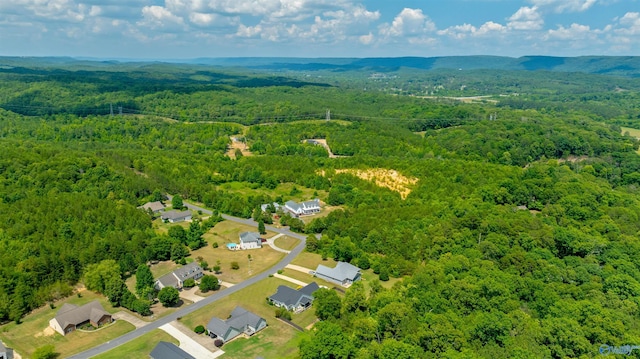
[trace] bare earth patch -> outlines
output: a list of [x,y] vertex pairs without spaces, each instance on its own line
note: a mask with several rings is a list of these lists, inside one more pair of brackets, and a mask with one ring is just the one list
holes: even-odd
[[[364,170],[358,169],[335,169],[336,173],[346,173],[354,175],[364,180],[373,182],[378,186],[387,188],[399,193],[404,200],[411,192],[413,188],[418,181],[418,178],[412,177],[407,177],[392,169],[373,168]],[[325,175],[324,170],[320,174]]]
[[228,152],[227,150],[226,155],[233,159],[235,159],[235,153],[236,149],[240,149],[244,157],[245,156],[251,156],[253,155],[251,151],[249,151],[249,146],[244,142],[238,138],[234,136],[231,136],[231,144],[229,147]]
[[35,334],[34,337],[48,336],[52,336],[55,334],[55,330],[53,328],[49,327],[48,327],[41,332]]

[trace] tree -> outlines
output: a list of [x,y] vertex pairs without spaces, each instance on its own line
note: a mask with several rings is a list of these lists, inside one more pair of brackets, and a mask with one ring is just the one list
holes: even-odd
[[140,297],[145,289],[149,288],[153,288],[155,281],[152,273],[149,268],[146,264],[142,264],[138,266],[136,273],[136,292]]
[[177,263],[178,262],[183,259],[189,254],[189,250],[183,245],[179,243],[174,243],[171,248],[171,260],[172,260]]
[[215,290],[219,289],[220,285],[217,277],[216,277],[212,275],[205,275],[200,279],[200,283],[199,288],[201,292],[205,293],[209,291],[210,290]]
[[155,189],[152,194],[152,199],[150,200],[154,202],[161,201],[165,198],[164,197],[162,193],[159,189]]
[[179,225],[176,225],[169,227],[167,234],[172,238],[179,242],[184,244],[188,243],[187,233],[183,227]]
[[314,331],[310,340],[303,340],[300,344],[300,355],[301,359],[347,359],[352,358],[355,350],[353,343],[338,324],[331,322],[319,322],[314,327]]
[[176,288],[172,287],[163,287],[158,294],[158,299],[164,307],[171,307],[177,305],[180,299],[179,292]]
[[85,285],[88,289],[101,293],[105,292],[106,285],[110,280],[121,279],[121,274],[119,265],[117,264],[115,260],[104,260],[96,264],[91,264],[86,267],[84,279]]
[[184,206],[183,200],[181,196],[179,195],[177,195],[172,198],[172,208],[177,210],[181,210]]
[[35,350],[32,356],[33,359],[55,359],[59,357],[59,353],[55,352],[55,348],[54,345],[50,344],[38,348]]
[[150,307],[151,304],[150,301],[141,299],[136,299],[132,302],[131,309],[132,310],[138,313],[143,316],[147,316],[152,314]]
[[316,252],[319,248],[319,242],[315,235],[311,234],[309,234],[306,239],[305,247],[308,252]]
[[267,233],[265,227],[264,221],[261,218],[258,222],[258,229],[259,233],[263,235]]
[[367,311],[367,301],[366,292],[362,281],[356,281],[347,290],[344,297],[343,302],[343,313],[352,313],[358,311]]
[[214,272],[214,273],[219,274],[221,269],[221,264],[220,260],[217,260],[215,265],[212,268]]
[[292,319],[291,312],[284,307],[279,307],[281,308],[276,308],[275,312],[275,316],[276,318],[280,318],[288,320],[290,320]]
[[314,300],[313,305],[316,309],[316,316],[321,320],[335,319],[339,319],[341,315],[342,303],[340,298],[334,290],[325,288],[319,288],[314,294]]

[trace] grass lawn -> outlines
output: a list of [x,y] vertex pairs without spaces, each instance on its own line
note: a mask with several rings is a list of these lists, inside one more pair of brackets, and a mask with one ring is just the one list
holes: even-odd
[[[294,270],[293,269],[285,268],[282,275],[287,276],[291,278],[299,280],[306,283],[316,282],[320,286],[324,286],[328,288],[341,287],[335,284],[313,276],[309,274]],[[295,286],[295,284],[291,283],[291,286]]]
[[[223,358],[253,358],[259,356],[267,358],[275,358],[294,357],[297,352],[297,345],[293,339],[299,332],[290,326],[280,321],[275,318],[275,307],[271,306],[266,302],[266,298],[274,293],[279,285],[292,285],[290,283],[274,277],[270,277],[243,290],[233,294],[211,305],[196,311],[182,318],[181,322],[188,327],[193,328],[199,324],[206,325],[213,316],[223,319],[227,318],[230,313],[236,306],[240,306],[266,319],[269,326],[249,339],[239,338],[223,346],[222,350],[226,353]],[[307,312],[306,316],[300,318],[302,324],[310,322]],[[294,314],[294,323],[298,319]]]
[[115,338],[135,329],[133,325],[121,320],[94,332],[87,332],[75,331],[65,336],[61,335],[49,328],[49,321],[54,317],[61,306],[65,303],[83,305],[94,300],[98,299],[107,311],[113,313],[123,308],[113,308],[104,297],[89,291],[83,291],[80,298],[75,295],[55,303],[56,308],[52,309],[48,306],[42,307],[26,316],[21,324],[9,323],[0,327],[0,336],[7,346],[13,348],[25,358],[30,357],[37,348],[50,344],[54,345],[56,352],[60,354],[60,358],[64,358]]
[[[369,286],[368,283],[370,283],[375,280],[379,280],[379,276],[377,274],[373,273],[372,269],[369,269],[365,271],[362,271],[362,279],[365,285],[365,289],[369,290]],[[380,281],[382,287],[389,289],[392,288],[395,283],[402,281],[403,278],[396,278],[390,277],[388,281]]]
[[[627,131],[631,137],[636,137],[634,138],[640,139],[640,129],[636,129],[627,127],[621,127],[621,133],[624,135]],[[640,154],[640,149],[636,152]]]
[[[284,183],[280,184],[274,189],[270,189],[264,188],[256,184],[245,182],[228,182],[218,186],[218,189],[222,189],[229,192],[245,195],[250,195],[255,196],[260,194],[276,198],[274,197],[282,196],[284,200],[305,201],[313,199],[317,197],[324,198],[328,195],[327,191],[311,189],[291,183]],[[290,194],[294,186],[300,192],[292,196]],[[317,196],[313,194],[317,192]]]
[[[210,267],[214,266],[219,259],[222,272],[215,275],[221,280],[232,283],[238,283],[273,266],[286,255],[267,246],[259,249],[230,251],[226,247],[227,243],[238,242],[239,233],[246,231],[253,231],[256,229],[247,225],[238,224],[228,221],[224,221],[219,223],[213,228],[206,233],[203,237],[208,242],[207,246],[192,252],[190,258],[196,258],[200,257],[208,263]],[[232,270],[230,264],[235,261],[241,267],[237,270]],[[248,255],[251,255],[251,272],[249,272],[249,262]],[[267,238],[276,234],[268,231],[266,235]],[[212,243],[218,242],[218,248],[213,248]]]
[[310,215],[302,216],[299,218],[306,224],[310,223],[313,219],[326,217],[327,216],[332,212],[344,208],[341,206],[335,206],[325,205],[321,207],[321,211],[318,213]]
[[276,246],[282,249],[289,250],[291,250],[297,246],[300,242],[300,240],[296,238],[290,237],[285,235],[276,239],[274,242]]
[[312,253],[304,251],[292,261],[292,264],[302,266],[314,270],[317,268],[318,264],[322,264],[328,267],[335,267],[337,262],[330,258],[326,260],[322,260],[321,254]]
[[156,329],[130,342],[120,346],[105,353],[94,357],[97,359],[110,359],[133,358],[147,358],[149,354],[157,344],[160,341],[170,342],[179,346],[179,341],[174,338],[162,330]]

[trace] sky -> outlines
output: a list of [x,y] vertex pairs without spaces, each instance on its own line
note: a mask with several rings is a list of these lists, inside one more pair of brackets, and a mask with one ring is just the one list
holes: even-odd
[[640,56],[640,0],[0,0],[0,56],[62,56],[133,59],[186,59],[202,57],[375,57],[477,55],[512,56],[540,55],[561,56],[608,55]]

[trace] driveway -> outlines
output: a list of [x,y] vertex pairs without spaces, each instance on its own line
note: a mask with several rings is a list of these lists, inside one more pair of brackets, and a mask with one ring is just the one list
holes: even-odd
[[133,325],[137,328],[140,328],[145,326],[149,324],[149,322],[144,321],[141,319],[129,313],[122,311],[115,313],[111,316],[115,320],[122,320],[128,322]]
[[174,327],[173,323],[169,323],[158,327],[172,336],[180,342],[179,347],[194,357],[200,359],[214,359],[225,353],[221,349],[213,353],[181,331],[175,327]]
[[205,298],[203,297],[195,294],[198,288],[197,287],[193,287],[188,289],[183,288],[179,293],[180,298],[188,300],[195,303]]
[[309,273],[314,271],[314,270],[304,267],[296,265],[290,264],[289,264],[284,267],[290,269],[305,273],[306,274],[311,274]]
[[281,237],[285,235],[281,233],[267,239],[267,245],[268,245],[275,250],[284,253],[290,253],[290,251],[280,248],[275,245],[275,241],[276,239]]
[[296,279],[283,275],[277,273],[273,275],[274,277],[282,279],[303,287],[309,284]]

